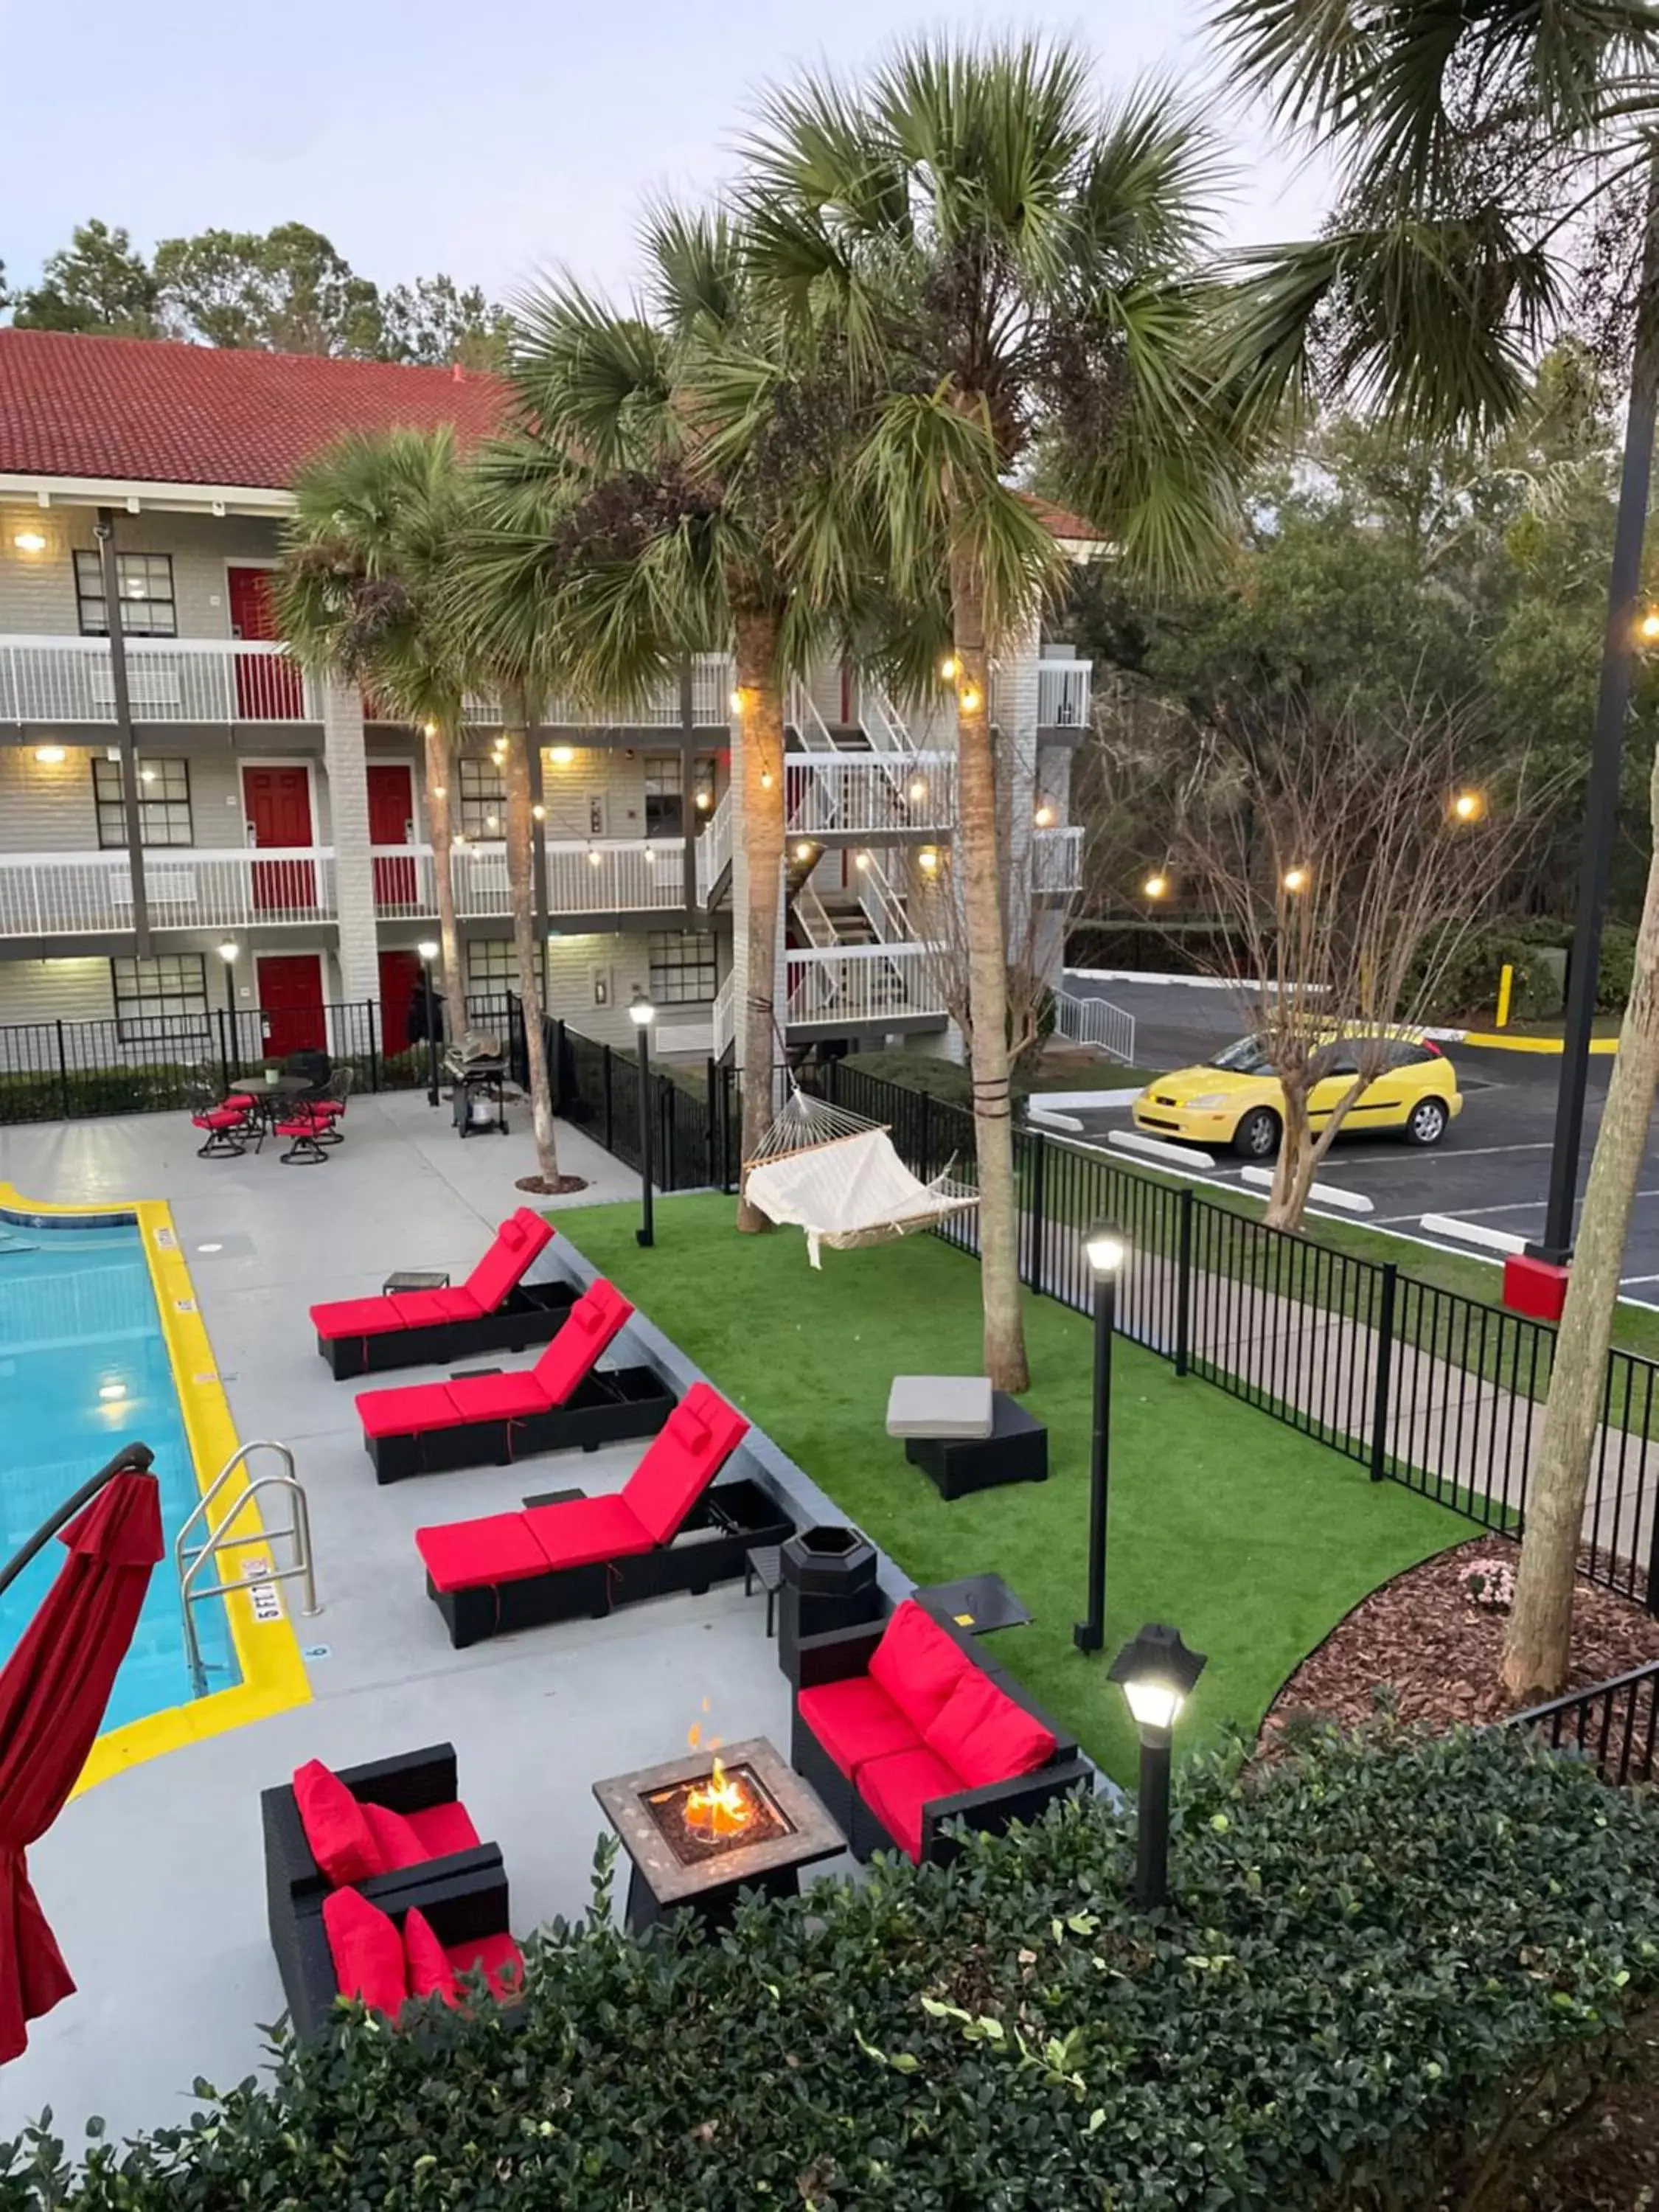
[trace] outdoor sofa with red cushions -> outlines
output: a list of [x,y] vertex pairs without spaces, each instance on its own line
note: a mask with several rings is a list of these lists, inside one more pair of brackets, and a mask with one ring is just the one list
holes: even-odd
[[499,1846],[481,1842],[473,1820],[459,1795],[454,1746],[443,1742],[334,1772],[315,1759],[297,1769],[291,1781],[261,1793],[269,1931],[286,1987],[298,1971],[303,1923],[317,1918],[325,1898],[337,1887],[353,1887],[381,1903],[410,1887],[501,1864]]
[[653,1368],[642,1365],[599,1370],[597,1362],[635,1310],[611,1283],[599,1278],[574,1304],[557,1335],[527,1370],[473,1370],[442,1382],[383,1388],[360,1394],[356,1401],[368,1452],[381,1485],[420,1474],[488,1464],[505,1465],[538,1452],[582,1448],[655,1434],[673,1411],[674,1394]]
[[745,1553],[757,1545],[784,1541],[793,1530],[788,1517],[760,1484],[744,1478],[709,1488],[748,1429],[749,1422],[704,1382],[695,1383],[646,1451],[620,1494],[569,1499],[417,1530],[415,1539],[426,1568],[428,1589],[458,1650],[499,1634],[584,1615],[604,1616],[617,1605],[670,1593],[703,1594],[714,1583],[742,1574]]
[[791,1763],[813,1786],[861,1859],[878,1849],[899,1850],[915,1862],[947,1863],[956,1849],[942,1826],[954,1818],[978,1829],[1000,1832],[1012,1820],[1030,1820],[1054,1797],[1093,1787],[1094,1770],[1075,1743],[1032,1705],[1024,1690],[971,1639],[908,1599],[887,1621],[801,1639]]
[[436,1996],[452,2008],[472,2008],[480,1994],[470,1977],[481,1976],[490,1996],[505,2007],[514,2007],[522,1987],[525,1960],[510,1929],[508,1878],[497,1858],[494,1863],[450,1873],[377,1899],[353,1887],[334,1891],[302,1923],[292,1975],[283,1974],[289,2013],[297,2033],[307,2039],[324,2033],[338,1996],[357,1997],[396,2025],[406,2003]]
[[517,1352],[549,1340],[556,1334],[576,1297],[575,1285],[562,1281],[526,1285],[522,1278],[554,1236],[550,1224],[529,1208],[520,1207],[500,1226],[489,1247],[461,1286],[352,1299],[313,1306],[309,1310],[320,1352],[337,1380],[411,1365],[446,1364],[500,1350]]

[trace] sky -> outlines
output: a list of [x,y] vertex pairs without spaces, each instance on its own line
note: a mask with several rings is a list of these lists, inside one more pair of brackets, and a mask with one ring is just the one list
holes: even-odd
[[259,230],[294,219],[323,230],[353,265],[384,285],[441,269],[504,300],[542,270],[561,266],[616,295],[631,283],[641,205],[655,192],[696,198],[728,174],[756,89],[816,63],[854,70],[878,58],[895,36],[945,27],[1067,33],[1093,53],[1103,92],[1153,72],[1200,94],[1232,145],[1238,173],[1223,226],[1239,242],[1306,235],[1325,204],[1325,179],[1276,149],[1267,130],[1232,109],[1203,36],[1203,0],[1097,0],[1092,9],[909,10],[888,0],[289,0],[260,9],[240,1],[0,0],[0,73],[7,117],[0,138],[0,254],[11,283],[33,282],[43,258],[91,215],[128,228],[138,245],[211,227]]

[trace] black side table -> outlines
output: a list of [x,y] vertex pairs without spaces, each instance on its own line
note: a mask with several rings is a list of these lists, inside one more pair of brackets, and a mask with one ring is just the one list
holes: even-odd
[[451,1276],[449,1271],[398,1271],[389,1275],[382,1284],[382,1295],[427,1291],[451,1287]]
[[1018,1482],[1046,1480],[1048,1473],[1047,1427],[1012,1398],[998,1391],[993,1398],[993,1429],[989,1437],[972,1438],[911,1437],[906,1445],[906,1459],[927,1474],[947,1502],[978,1490]]
[[744,1559],[744,1596],[751,1595],[754,1583],[757,1580],[766,1596],[766,1637],[770,1639],[775,1632],[775,1613],[777,1595],[782,1582],[781,1545],[760,1546],[749,1552]]

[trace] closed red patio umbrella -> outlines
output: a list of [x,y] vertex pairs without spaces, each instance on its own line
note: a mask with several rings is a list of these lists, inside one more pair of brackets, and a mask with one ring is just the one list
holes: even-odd
[[[146,1447],[131,1447],[113,1463],[120,1468],[84,1508],[57,1532],[70,1554],[0,1677],[0,2064],[19,2056],[27,2045],[27,2022],[47,2012],[76,1988],[27,1878],[26,1852],[50,1827],[72,1790],[99,1731],[117,1671],[128,1650],[154,1568],[164,1550],[158,1492]],[[53,1533],[51,1522],[0,1577],[3,1587]]]

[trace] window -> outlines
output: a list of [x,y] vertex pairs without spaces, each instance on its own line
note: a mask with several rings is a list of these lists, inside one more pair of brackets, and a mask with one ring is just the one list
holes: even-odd
[[[141,842],[146,847],[191,845],[193,839],[188,768],[185,759],[143,759],[139,764]],[[99,843],[101,848],[125,848],[127,839],[121,763],[96,757],[92,763]]]
[[204,956],[198,954],[161,955],[145,959],[116,959],[111,964],[118,1035],[123,1042],[147,1042],[162,1038],[204,1041],[209,1012]]
[[466,755],[459,760],[460,829],[467,837],[485,841],[500,840],[504,835],[505,812],[505,790],[501,769],[491,757]]
[[498,1011],[503,1008],[507,993],[519,996],[520,984],[515,944],[511,938],[474,939],[465,950],[468,998],[485,1001]]
[[655,932],[648,933],[649,994],[654,1003],[659,1006],[713,1000],[717,992],[715,942],[712,933]]
[[[141,553],[118,552],[116,556],[118,588],[123,609],[122,629],[126,635],[169,637],[178,635],[171,556]],[[82,635],[107,635],[109,629],[100,555],[97,550],[76,550],[74,556],[79,628]]]
[[678,836],[684,835],[684,804],[681,756],[677,753],[648,753],[644,756],[645,831],[647,838]]

